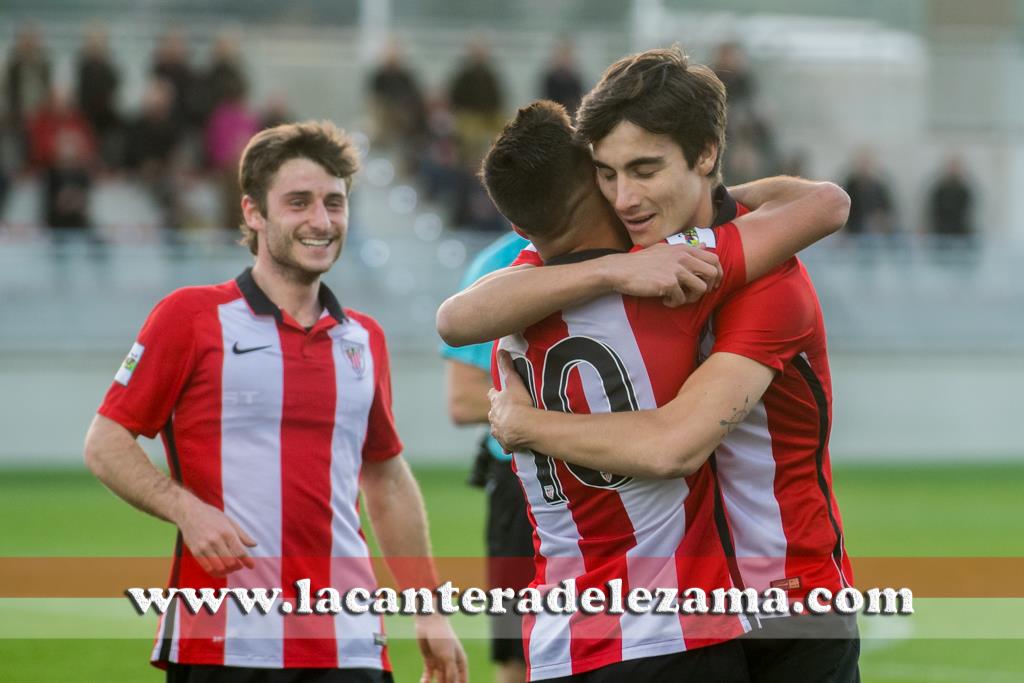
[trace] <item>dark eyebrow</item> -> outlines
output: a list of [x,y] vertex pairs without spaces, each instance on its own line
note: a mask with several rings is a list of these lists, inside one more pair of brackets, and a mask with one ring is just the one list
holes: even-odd
[[646,157],[640,157],[629,161],[626,165],[626,169],[634,169],[639,166],[657,164],[662,164],[664,161],[664,157],[660,156],[650,156]]
[[[294,191],[288,192],[284,195],[286,202],[287,200],[298,199],[309,200],[314,196],[312,191],[296,190]],[[325,201],[339,200],[346,200],[346,194],[338,192],[333,192],[325,195]]]
[[[639,166],[655,164],[663,164],[664,160],[664,156],[649,156],[647,157],[641,157],[630,160],[624,167],[628,170],[632,170]],[[594,165],[600,169],[615,170],[611,166],[596,159],[592,159]]]

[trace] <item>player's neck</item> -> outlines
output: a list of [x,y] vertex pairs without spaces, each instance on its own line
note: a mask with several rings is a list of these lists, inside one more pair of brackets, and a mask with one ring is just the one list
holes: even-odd
[[598,249],[630,250],[631,245],[627,233],[611,207],[598,193],[588,201],[582,202],[569,218],[571,227],[562,235],[543,244],[538,242],[534,243],[541,257],[546,260],[570,253]]
[[678,227],[682,230],[692,227],[712,227],[715,213],[713,186],[709,178],[702,185],[701,199],[697,206],[695,211],[688,224]]
[[294,277],[294,274],[285,272],[280,268],[275,268],[273,264],[258,258],[252,270],[252,276],[257,285],[276,306],[286,312],[302,326],[309,327],[315,324],[322,314],[322,306],[319,299],[320,281],[318,277],[311,282],[307,279]]

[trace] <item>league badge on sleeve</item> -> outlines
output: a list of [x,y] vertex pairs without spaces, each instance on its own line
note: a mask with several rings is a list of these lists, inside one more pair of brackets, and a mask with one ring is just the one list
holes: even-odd
[[145,348],[142,344],[135,342],[132,347],[115,376],[114,380],[122,385],[126,386],[131,378],[140,360]]
[[693,247],[699,247],[703,246],[712,248],[716,247],[716,238],[714,229],[692,227],[670,236],[664,241],[669,244],[687,244]]

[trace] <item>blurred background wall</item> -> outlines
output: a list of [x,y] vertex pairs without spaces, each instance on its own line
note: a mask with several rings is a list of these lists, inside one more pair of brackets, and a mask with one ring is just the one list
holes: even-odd
[[729,87],[730,122],[725,171],[730,184],[781,172],[839,181],[852,195],[855,214],[846,230],[805,254],[824,308],[829,334],[835,395],[834,459],[1019,459],[1024,442],[1017,424],[1018,390],[1024,379],[1024,151],[1024,0],[877,0],[854,3],[823,0],[446,1],[436,0],[253,2],[6,0],[0,8],[0,42],[4,111],[0,136],[0,463],[78,462],[84,430],[149,309],[174,287],[227,280],[249,264],[246,250],[234,244],[237,198],[232,174],[241,144],[259,127],[282,121],[328,117],[358,135],[365,163],[354,190],[350,239],[341,261],[326,279],[345,303],[380,319],[392,345],[397,418],[413,460],[468,461],[476,434],[448,424],[433,315],[473,255],[507,228],[472,176],[489,136],[516,107],[544,95],[574,102],[613,60],[631,51],[679,42],[695,61],[713,65]]

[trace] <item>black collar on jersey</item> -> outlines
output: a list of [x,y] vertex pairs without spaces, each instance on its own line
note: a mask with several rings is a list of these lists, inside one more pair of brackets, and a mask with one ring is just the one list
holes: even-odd
[[[252,276],[252,267],[245,270],[236,278],[236,282],[251,309],[258,315],[273,315],[278,323],[282,321],[281,309],[271,301],[259,287]],[[318,294],[318,298],[320,303],[338,323],[345,321],[346,317],[338,300],[325,283],[321,282]]]
[[545,265],[560,265],[576,263],[612,254],[626,253],[621,250],[605,248],[597,248],[572,252],[555,257],[544,262]]
[[731,195],[724,184],[720,184],[713,192],[712,199],[714,210],[711,227],[719,226],[731,222],[736,219],[738,211],[737,202]]

